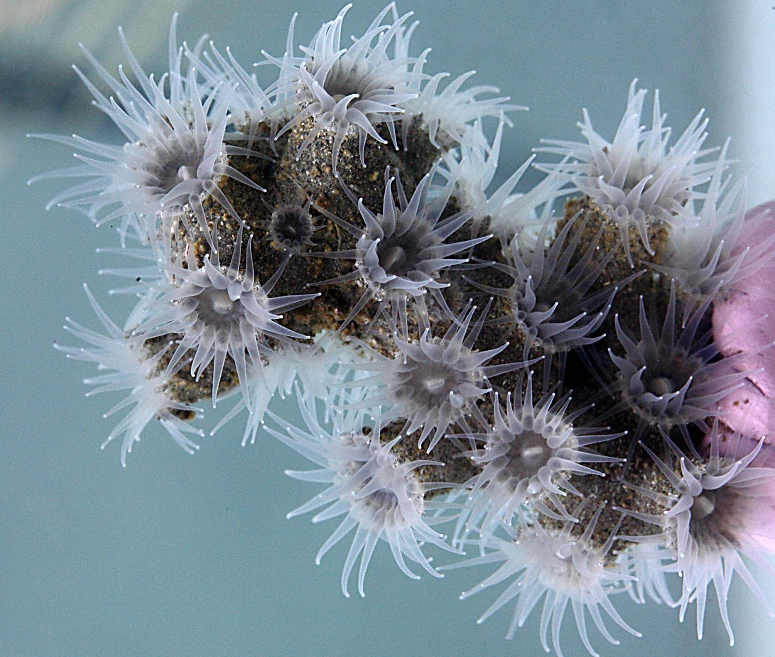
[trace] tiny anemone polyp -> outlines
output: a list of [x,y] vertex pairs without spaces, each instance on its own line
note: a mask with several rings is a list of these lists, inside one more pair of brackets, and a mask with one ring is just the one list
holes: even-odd
[[303,244],[311,242],[310,238],[314,230],[309,214],[302,206],[290,205],[285,205],[276,209],[271,218],[269,227],[270,233],[274,241],[289,249],[298,248]]

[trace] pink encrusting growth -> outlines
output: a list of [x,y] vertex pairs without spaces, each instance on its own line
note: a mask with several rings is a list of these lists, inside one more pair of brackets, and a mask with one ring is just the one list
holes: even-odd
[[[775,277],[775,260],[770,252],[760,257],[756,271],[739,282],[727,296],[716,300],[713,309],[713,325],[714,337],[721,342],[723,355],[736,358],[735,368],[745,375],[744,384],[731,395],[719,402],[717,411],[723,423],[752,441],[754,446],[763,435],[768,446],[773,444],[772,430],[775,425],[775,340],[775,299],[771,285]],[[753,250],[772,239],[775,222],[775,202],[770,202],[746,212],[737,249],[742,252]]]
[[[97,80],[78,73],[100,110],[121,130],[125,141],[112,146],[75,137],[48,136],[76,151],[81,165],[38,176],[82,181],[51,200],[118,228],[120,248],[101,249],[102,256],[129,256],[136,265],[101,270],[128,280],[115,301],[136,301],[121,329],[86,291],[104,332],[93,331],[68,319],[66,329],[85,346],[56,346],[69,357],[96,365],[92,393],[125,393],[109,413],[125,413],[104,443],[121,440],[121,464],[155,418],[186,451],[195,452],[203,398],[215,402],[237,392],[228,413],[207,430],[222,437],[241,419],[237,433],[263,468],[272,466],[265,435],[275,437],[314,465],[287,474],[321,488],[289,516],[311,513],[313,523],[337,518],[339,523],[317,553],[317,561],[346,541],[340,585],[346,596],[353,576],[362,596],[372,556],[386,544],[399,570],[412,578],[460,566],[486,566],[493,570],[462,597],[504,585],[479,622],[512,605],[509,639],[540,606],[539,639],[544,649],[562,657],[562,625],[571,608],[581,646],[593,656],[596,632],[613,645],[635,632],[618,606],[621,599],[678,607],[681,619],[694,602],[701,636],[711,584],[730,638],[728,587],[736,573],[761,597],[746,560],[762,563],[775,552],[775,293],[775,202],[747,211],[746,181],[737,180],[725,141],[712,147],[703,111],[674,140],[656,91],[650,119],[643,120],[647,92],[632,82],[618,129],[604,137],[584,110],[580,141],[551,140],[514,170],[502,170],[517,154],[504,136],[519,108],[492,86],[468,83],[472,75],[431,70],[429,51],[412,48],[418,24],[391,2],[352,39],[344,32],[349,4],[298,47],[294,15],[282,56],[265,55],[256,72],[204,38],[179,47],[172,18],[167,71],[157,78],[146,73],[119,33],[130,71],[113,76],[86,52]],[[301,419],[281,418],[273,404],[277,397],[296,400]]]

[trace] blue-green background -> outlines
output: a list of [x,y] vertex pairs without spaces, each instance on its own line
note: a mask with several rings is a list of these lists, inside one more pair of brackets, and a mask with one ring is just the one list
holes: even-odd
[[[112,282],[96,275],[99,268],[118,264],[94,248],[117,245],[116,233],[106,226],[97,230],[76,212],[42,208],[63,183],[24,184],[34,174],[73,162],[66,148],[23,138],[27,132],[74,133],[105,140],[118,139],[93,107],[68,65],[88,67],[75,43],[82,41],[113,69],[121,61],[115,27],[122,24],[136,53],[149,71],[164,72],[166,35],[172,11],[180,10],[179,38],[192,42],[206,30],[220,47],[229,45],[245,66],[261,58],[261,49],[281,55],[290,14],[298,9],[297,43],[308,42],[318,25],[338,13],[339,2],[159,2],[0,1],[0,622],[0,657],[336,655],[419,656],[541,655],[536,613],[512,642],[503,640],[510,614],[501,612],[480,627],[473,622],[497,595],[492,590],[461,603],[456,596],[488,574],[487,570],[452,571],[442,580],[411,581],[400,574],[383,544],[367,573],[367,599],[342,597],[338,581],[347,545],[337,546],[317,568],[312,558],[336,524],[311,525],[307,517],[285,520],[284,515],[318,491],[316,486],[288,479],[282,470],[307,464],[266,434],[254,446],[240,447],[241,421],[202,441],[200,454],[186,456],[158,426],[149,428],[122,470],[118,445],[98,448],[118,419],[100,417],[119,397],[85,398],[81,378],[95,374],[93,366],[69,361],[51,347],[54,341],[77,342],[61,329],[65,315],[96,329],[98,325],[80,287],[85,280],[119,324],[127,313],[129,300],[105,295]],[[476,81],[496,85],[531,112],[513,114],[515,125],[505,139],[500,179],[518,167],[542,137],[576,138],[582,107],[588,107],[597,129],[610,138],[620,118],[631,78],[662,93],[663,109],[678,134],[702,106],[711,117],[709,145],[718,146],[732,134],[732,152],[750,173],[752,202],[773,196],[766,145],[772,144],[775,16],[771,2],[603,2],[539,1],[478,3],[423,0],[399,4],[422,22],[414,37],[415,52],[432,45],[429,72],[478,70]],[[592,643],[605,655],[769,655],[774,623],[737,581],[730,610],[739,645],[730,650],[711,596],[703,643],[694,637],[693,614],[680,626],[675,610],[621,603],[622,616],[645,634],[640,641],[613,628],[623,645],[611,647],[591,628]],[[363,0],[353,8],[342,31],[348,35],[363,30],[383,3]],[[569,610],[564,629],[566,656],[584,654]],[[296,413],[287,400],[274,408],[290,417]]]

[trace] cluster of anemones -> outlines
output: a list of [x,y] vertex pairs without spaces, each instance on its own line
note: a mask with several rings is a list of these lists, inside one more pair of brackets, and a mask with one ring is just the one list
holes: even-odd
[[[204,416],[195,401],[242,393],[214,432],[247,410],[243,445],[264,429],[318,466],[289,476],[328,486],[289,516],[316,510],[314,521],[343,518],[316,558],[353,533],[341,580],[344,595],[357,561],[360,594],[373,551],[384,540],[402,572],[417,578],[411,564],[440,577],[426,550],[480,554],[448,567],[499,564],[496,571],[463,596],[509,582],[481,620],[515,600],[510,638],[543,598],[541,643],[561,655],[560,628],[570,603],[583,645],[593,655],[586,618],[613,644],[601,610],[623,630],[637,635],[612,604],[621,592],[685,609],[696,601],[699,635],[711,581],[728,631],[727,594],[734,571],[759,592],[740,555],[762,562],[771,550],[775,476],[766,439],[775,391],[766,287],[757,282],[771,271],[775,245],[770,207],[746,213],[742,185],[731,185],[726,150],[703,149],[707,122],[700,113],[673,145],[656,95],[650,128],[640,120],[647,91],[631,86],[625,115],[611,143],[596,133],[585,111],[581,142],[552,142],[537,150],[562,156],[559,162],[526,162],[492,192],[510,103],[489,86],[464,87],[468,73],[439,88],[446,74],[425,74],[428,52],[411,56],[410,39],[416,26],[391,3],[362,34],[343,47],[341,30],[348,7],[320,28],[308,46],[296,48],[293,20],[282,57],[265,56],[278,75],[265,85],[213,45],[178,46],[171,23],[169,71],[157,81],[145,73],[120,35],[134,78],[112,75],[86,54],[110,97],[78,71],[100,108],[127,137],[122,147],[47,135],[75,149],[82,165],[45,175],[86,179],[51,201],[81,210],[97,224],[118,221],[122,254],[148,262],[146,267],[105,271],[137,279],[125,291],[142,297],[120,329],[86,290],[106,334],[69,322],[66,328],[88,346],[59,348],[71,357],[94,362],[107,371],[88,381],[94,392],[130,391],[109,413],[130,408],[105,443],[122,436],[121,462],[154,417],[186,451],[195,451],[193,421]],[[294,425],[268,408],[274,395],[297,397],[304,426]],[[525,193],[514,191],[531,165],[548,175]],[[671,571],[683,575],[681,596],[674,600],[665,581]],[[498,126],[491,140],[483,124],[495,118]],[[450,522],[449,537],[436,528]]]

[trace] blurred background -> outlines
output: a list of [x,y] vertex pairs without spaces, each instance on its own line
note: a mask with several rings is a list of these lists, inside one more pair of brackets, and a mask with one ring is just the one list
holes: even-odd
[[[479,627],[474,622],[497,594],[493,590],[462,602],[456,597],[490,573],[479,570],[452,571],[442,580],[411,581],[399,573],[387,549],[378,549],[368,573],[366,599],[342,597],[338,581],[347,546],[340,545],[316,568],[313,557],[336,524],[311,525],[307,516],[288,521],[284,515],[317,492],[317,487],[288,479],[282,471],[308,465],[266,434],[254,446],[240,447],[241,421],[202,441],[199,454],[186,456],[158,426],[149,428],[122,470],[118,444],[98,449],[118,419],[101,417],[120,397],[85,398],[81,378],[95,374],[89,365],[68,361],[51,347],[53,342],[76,343],[61,328],[65,316],[98,329],[80,284],[85,280],[111,316],[121,324],[131,300],[106,295],[113,282],[97,275],[98,268],[127,265],[94,249],[118,245],[117,234],[105,225],[98,230],[76,212],[43,207],[67,182],[24,183],[35,174],[72,163],[72,154],[54,143],[24,138],[27,133],[70,134],[121,143],[111,125],[89,105],[90,97],[69,66],[89,67],[78,47],[80,41],[113,73],[123,60],[115,27],[122,25],[133,50],[148,72],[164,72],[170,16],[179,10],[178,38],[192,43],[206,31],[220,48],[229,45],[246,68],[266,51],[281,55],[291,14],[298,10],[297,43],[308,43],[318,26],[341,10],[339,0],[190,2],[161,0],[0,0],[0,278],[0,396],[0,657],[175,655],[458,656],[541,655],[536,613],[512,642],[503,640],[511,613],[503,611]],[[419,0],[398,5],[421,21],[413,39],[415,53],[433,47],[427,72],[477,70],[476,82],[494,85],[531,111],[515,113],[503,146],[499,180],[513,172],[542,138],[577,139],[582,107],[588,108],[597,131],[611,139],[621,116],[631,80],[659,93],[676,137],[702,107],[710,118],[708,146],[721,146],[728,135],[741,175],[748,175],[750,206],[775,196],[772,154],[775,150],[775,8],[770,0],[640,2],[532,0],[490,2]],[[682,626],[675,610],[621,602],[622,616],[645,635],[641,640],[613,630],[623,644],[615,648],[591,629],[591,641],[603,655],[666,655],[770,655],[775,641],[775,624],[752,594],[735,581],[730,609],[738,644],[730,649],[711,595],[703,643],[696,640],[692,605]],[[384,3],[360,0],[347,16],[343,34],[361,33]],[[569,611],[564,626],[565,655],[584,655]],[[277,412],[295,414],[292,403],[278,401]]]

